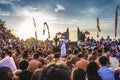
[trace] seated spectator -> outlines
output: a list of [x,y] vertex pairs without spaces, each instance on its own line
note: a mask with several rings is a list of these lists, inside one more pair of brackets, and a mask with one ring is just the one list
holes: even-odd
[[42,63],[38,60],[40,60],[40,56],[36,53],[33,55],[33,59],[29,62],[29,66],[28,70],[31,70],[29,71],[34,72],[34,70],[38,69],[36,68],[41,68],[42,67]]
[[58,52],[57,51],[54,55],[53,63],[54,62],[58,62],[59,63],[60,62],[60,58],[61,54]]
[[79,68],[82,68],[85,72],[87,68],[87,66],[89,63],[90,62],[82,57],[78,59],[80,60],[76,62],[75,66]]
[[70,55],[69,55],[67,59],[67,63],[66,63],[68,67],[72,70],[75,66],[75,64],[77,61],[78,60],[76,55],[72,54]]
[[90,61],[90,62],[87,67],[87,70],[86,71],[88,80],[101,80],[103,79],[99,76],[98,71],[99,68],[96,62],[94,61]]
[[23,59],[28,60],[28,52],[29,51],[25,50],[22,56]]
[[102,50],[100,48],[98,51],[97,49],[98,57],[102,56]]
[[64,66],[66,65],[58,64],[52,64],[48,66],[49,67],[44,68],[40,75],[39,74],[39,79],[37,80],[70,80],[70,72],[68,68],[69,67]]
[[27,70],[29,65],[28,61],[24,60],[20,62],[19,66],[22,72],[19,74],[18,73],[19,79],[20,80],[31,80],[32,72],[31,72]]
[[80,68],[74,68],[71,75],[71,80],[85,80],[86,78],[86,74],[84,70]]
[[98,52],[94,52],[91,54],[92,55],[88,57],[88,60],[91,61],[92,60],[96,60],[98,56],[97,53]]

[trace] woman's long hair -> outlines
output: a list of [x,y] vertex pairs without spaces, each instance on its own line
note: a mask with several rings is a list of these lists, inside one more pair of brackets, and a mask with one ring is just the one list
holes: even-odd
[[99,68],[96,62],[94,61],[92,61],[88,64],[86,72],[87,74],[88,80],[101,80],[103,79],[99,76],[98,71]]

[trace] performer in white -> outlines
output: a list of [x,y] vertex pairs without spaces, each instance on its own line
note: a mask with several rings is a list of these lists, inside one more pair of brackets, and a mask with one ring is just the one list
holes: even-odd
[[69,41],[65,39],[62,39],[61,52],[61,56],[64,57],[66,56],[66,43]]

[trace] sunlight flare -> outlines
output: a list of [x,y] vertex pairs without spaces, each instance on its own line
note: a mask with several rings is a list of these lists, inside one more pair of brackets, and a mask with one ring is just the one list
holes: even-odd
[[[34,37],[35,39],[35,30],[37,31],[37,36],[39,40],[46,40],[48,38],[48,34],[46,33],[48,33],[46,27],[45,29],[46,31],[44,36],[43,34],[43,30],[44,22],[48,22],[48,23],[52,20],[53,20],[52,16],[42,13],[38,13],[24,12],[26,13],[23,13],[27,15],[27,19],[24,21],[22,25],[21,24],[18,30],[18,36],[20,36],[20,38],[25,40],[26,39],[30,37]],[[48,25],[50,29],[50,36],[52,31],[52,36],[53,38],[54,29],[53,31],[52,24],[48,24]],[[34,17],[36,24],[36,29],[35,29],[33,20],[32,18]]]

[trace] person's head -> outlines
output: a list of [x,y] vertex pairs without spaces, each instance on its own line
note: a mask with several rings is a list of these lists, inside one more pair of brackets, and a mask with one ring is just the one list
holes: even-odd
[[106,66],[108,62],[108,58],[106,56],[103,56],[99,57],[99,62],[101,66]]
[[92,53],[92,49],[88,49],[88,54],[91,54]]
[[39,76],[41,73],[42,69],[36,69],[33,73],[31,79],[32,80],[38,80]]
[[6,53],[11,57],[12,57],[12,53],[13,52],[9,51]]
[[54,58],[60,58],[60,55],[62,55],[58,52],[57,51],[54,55]]
[[85,80],[86,74],[84,70],[80,68],[74,68],[71,75],[71,80]]
[[108,53],[106,52],[109,51],[109,50],[106,46],[103,50],[104,53]]
[[83,54],[80,54],[80,52],[77,56],[78,60],[81,58],[83,58]]
[[23,56],[22,54],[23,59],[27,59],[28,58],[28,54],[27,51],[24,51]]
[[39,52],[36,52],[39,56],[44,57],[44,53],[41,51],[37,51]]
[[99,68],[96,62],[94,61],[90,61],[88,65],[87,66],[86,74],[87,72],[88,76],[93,75],[94,75],[98,74],[98,70]]
[[19,68],[22,70],[26,70],[27,69],[29,65],[28,61],[24,60],[19,63]]
[[39,58],[39,54],[37,53],[36,53],[33,55],[33,59],[38,59]]
[[103,79],[99,76],[98,71],[99,68],[96,62],[94,61],[92,61],[88,64],[86,72],[87,74],[88,80],[101,80]]
[[70,80],[70,73],[68,67],[64,65],[60,64],[52,64],[48,66],[49,67],[44,68],[40,75],[39,74],[39,79],[37,80]]
[[98,51],[97,49],[98,55],[98,56],[102,56],[102,50],[100,48]]
[[0,80],[13,80],[14,77],[13,76],[11,69],[7,67],[0,67]]
[[97,59],[98,55],[97,52],[93,52],[92,55],[94,58],[95,59]]
[[79,53],[77,49],[74,49],[73,51],[73,55],[74,53],[75,55]]

